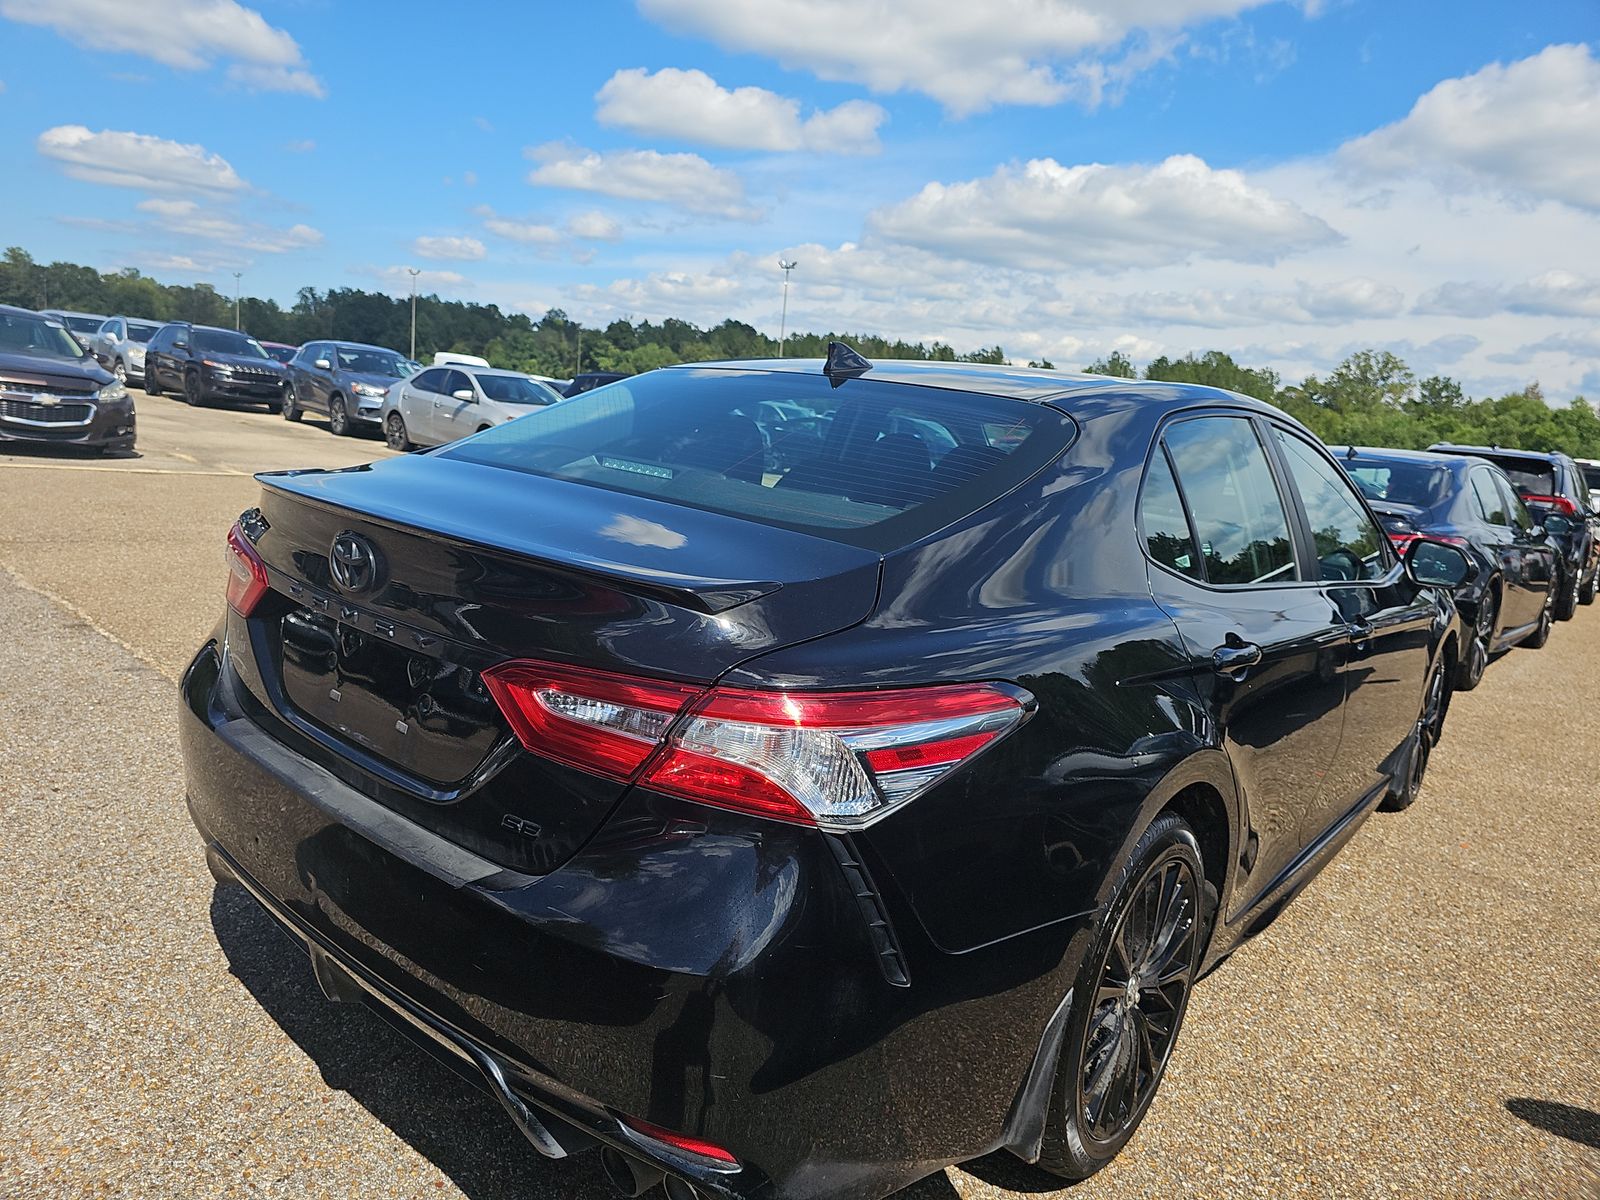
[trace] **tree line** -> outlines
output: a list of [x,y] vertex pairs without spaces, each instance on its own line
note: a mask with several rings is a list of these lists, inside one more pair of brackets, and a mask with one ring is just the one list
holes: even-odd
[[[1600,417],[1582,396],[1563,408],[1550,407],[1536,383],[1498,397],[1468,398],[1457,381],[1443,375],[1418,378],[1399,356],[1367,349],[1353,354],[1328,373],[1286,385],[1272,369],[1243,366],[1221,351],[1153,359],[1140,371],[1121,351],[1082,367],[1090,373],[1211,385],[1260,398],[1287,410],[1329,443],[1421,448],[1440,440],[1572,453],[1600,459]],[[441,350],[481,355],[500,367],[557,377],[595,370],[635,373],[681,362],[770,357],[778,353],[777,340],[733,318],[707,329],[672,317],[658,322],[617,319],[602,328],[584,326],[556,308],[538,317],[430,294],[417,299],[417,355],[424,360]],[[15,246],[0,259],[0,303],[233,326],[234,301],[209,284],[167,285],[132,269],[106,273],[70,262],[40,263]],[[272,299],[240,298],[240,326],[260,339],[294,344],[331,337],[410,350],[411,300],[355,288],[303,288],[288,309]],[[863,333],[789,334],[783,352],[794,357],[820,357],[831,339],[847,341],[867,357],[999,363],[1008,361],[1000,344],[962,353],[937,340],[930,345]],[[1048,368],[1055,364],[1040,359],[1027,365]]]

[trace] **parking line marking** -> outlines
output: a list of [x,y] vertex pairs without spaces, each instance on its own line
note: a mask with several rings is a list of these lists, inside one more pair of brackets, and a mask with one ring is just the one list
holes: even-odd
[[6,462],[0,461],[0,467],[48,470],[81,471],[109,473],[131,473],[165,475],[187,475],[217,477],[249,477],[250,472],[226,469],[222,470],[199,470],[184,468],[126,467],[109,464],[92,464]]

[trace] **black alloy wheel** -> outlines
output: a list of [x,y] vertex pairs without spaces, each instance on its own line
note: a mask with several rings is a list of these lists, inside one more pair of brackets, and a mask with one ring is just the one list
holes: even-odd
[[1562,621],[1570,620],[1575,614],[1579,603],[1581,569],[1564,573],[1562,590],[1557,601],[1555,615],[1556,619]]
[[1124,870],[1100,933],[1079,973],[1038,1166],[1069,1179],[1083,1179],[1106,1165],[1130,1139],[1150,1107],[1175,1044],[1200,963],[1208,900],[1197,839],[1182,818],[1170,813],[1159,817],[1141,838]]
[[157,397],[163,395],[158,379],[157,373],[149,358],[147,358],[143,378],[143,390],[148,396]]
[[292,422],[299,422],[303,415],[303,410],[297,405],[292,384],[285,384],[281,391],[281,404],[280,411],[285,420]]
[[1534,630],[1521,644],[1528,649],[1541,649],[1547,644],[1552,630],[1555,617],[1556,594],[1553,587],[1546,594],[1539,621]]
[[1396,790],[1392,788],[1380,805],[1383,811],[1401,811],[1411,806],[1419,796],[1433,749],[1440,740],[1449,700],[1443,653],[1429,675],[1423,705],[1410,739],[1410,751],[1404,772]]
[[350,436],[353,432],[349,415],[344,399],[336,394],[329,400],[329,425],[330,431],[333,435],[343,437]]
[[1597,568],[1580,587],[1578,598],[1579,603],[1586,606],[1591,605],[1595,602],[1598,588],[1600,588],[1600,568]]
[[386,417],[384,429],[386,443],[392,450],[403,452],[411,449],[413,445],[409,437],[403,418],[399,412],[392,412]]
[[1473,630],[1458,670],[1455,685],[1458,690],[1469,691],[1477,687],[1484,675],[1495,637],[1499,606],[1499,592],[1491,586],[1485,592],[1479,603]]
[[184,399],[187,404],[194,407],[203,407],[205,404],[200,377],[197,372],[186,372],[184,379]]

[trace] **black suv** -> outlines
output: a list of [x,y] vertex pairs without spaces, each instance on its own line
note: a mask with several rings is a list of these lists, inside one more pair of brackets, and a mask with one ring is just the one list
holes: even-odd
[[284,368],[269,356],[256,339],[238,331],[176,321],[163,326],[146,345],[143,390],[154,397],[170,389],[192,406],[205,406],[215,402],[243,402],[264,404],[269,412],[276,413],[281,409]]
[[[1359,493],[1314,436],[1276,408],[1214,389],[957,364],[867,361],[840,346],[831,357],[670,367],[548,407],[437,449],[349,470],[262,473],[260,501],[230,530],[226,617],[183,674],[179,721],[190,810],[217,879],[240,885],[306,947],[325,995],[370,1004],[484,1082],[536,1149],[553,1159],[592,1148],[627,1196],[664,1181],[672,1197],[873,1199],[935,1170],[1004,1148],[1067,1179],[1091,1175],[1121,1151],[1149,1109],[1200,975],[1273,918],[1376,808],[1412,802],[1445,716],[1458,636],[1451,592],[1472,570],[1460,549],[1421,538],[1399,557]],[[774,474],[751,412],[768,400],[834,416],[814,455]]]
[[1463,547],[1475,561],[1478,573],[1455,592],[1465,631],[1456,684],[1463,691],[1477,687],[1491,655],[1517,644],[1540,649],[1549,638],[1558,593],[1559,553],[1556,538],[1569,531],[1569,520],[1551,512],[1544,517],[1550,528],[1536,522],[1503,470],[1482,458],[1405,450],[1346,447],[1333,451],[1378,515],[1395,547],[1402,551],[1421,536]]
[[1435,453],[1475,456],[1495,464],[1507,475],[1520,497],[1537,516],[1554,512],[1571,524],[1551,537],[1561,552],[1555,616],[1560,620],[1570,620],[1579,604],[1593,604],[1600,581],[1600,518],[1594,513],[1586,479],[1574,460],[1564,453],[1513,450],[1495,446],[1487,447],[1437,443],[1428,448]]

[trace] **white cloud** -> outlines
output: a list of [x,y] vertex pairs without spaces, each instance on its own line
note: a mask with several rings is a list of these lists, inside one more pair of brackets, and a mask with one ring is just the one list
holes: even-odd
[[1179,263],[1195,257],[1269,263],[1286,255],[1338,242],[1340,236],[1322,219],[1252,183],[1237,171],[1213,169],[1197,157],[1179,154],[1155,166],[1063,165],[1050,158],[1003,166],[987,177],[953,184],[929,183],[917,196],[869,215],[869,228],[882,237],[979,262],[1036,270],[1077,267],[1113,270]]
[[[413,285],[413,277],[409,268],[403,265],[380,267],[370,265],[355,268],[353,273],[376,279],[385,284],[392,293],[409,295]],[[454,271],[423,269],[414,276],[418,292],[457,292],[467,287],[470,282],[466,276]]]
[[420,258],[471,261],[484,259],[486,253],[484,244],[476,238],[464,236],[419,236],[414,240],[413,250]]
[[663,136],[722,148],[775,151],[809,150],[821,153],[870,154],[880,151],[877,129],[888,116],[880,106],[861,100],[847,101],[830,110],[818,110],[802,120],[800,101],[757,87],[724,88],[703,71],[665,68],[652,74],[642,68],[617,71],[597,93],[596,119],[602,124],[620,127],[649,136]]
[[613,242],[619,241],[623,235],[621,225],[615,219],[597,210],[590,210],[573,215],[567,222],[567,230],[575,237],[586,240]]
[[1415,309],[1420,313],[1449,315],[1474,318],[1491,316],[1504,312],[1549,316],[1600,317],[1600,279],[1584,277],[1563,269],[1553,269],[1518,284],[1508,285],[1454,281],[1446,282],[1420,298]]
[[39,153],[58,162],[65,173],[83,181],[159,192],[206,191],[223,193],[243,191],[247,185],[226,160],[196,144],[184,144],[145,134],[110,130],[94,132],[81,125],[62,125],[45,130],[36,140]]
[[641,11],[674,31],[707,37],[726,49],[768,55],[787,67],[807,70],[824,79],[862,84],[878,92],[918,91],[931,96],[956,115],[965,115],[999,104],[1052,105],[1072,98],[1092,105],[1133,74],[1168,54],[1182,28],[1220,17],[1232,17],[1267,0],[991,0],[984,4],[928,0],[638,0]]
[[186,199],[150,198],[137,203],[136,208],[149,216],[154,227],[165,233],[186,239],[196,238],[223,243],[231,249],[253,253],[276,254],[311,248],[325,241],[322,232],[300,222],[284,229],[242,219]]
[[1522,363],[1530,361],[1536,355],[1551,353],[1574,356],[1590,361],[1600,357],[1600,327],[1552,334],[1537,341],[1520,346],[1517,350],[1494,355],[1495,361],[1510,363]]
[[92,49],[136,54],[178,69],[197,70],[228,61],[230,79],[251,89],[289,91],[320,97],[324,94],[322,84],[306,70],[302,51],[290,33],[269,24],[258,11],[231,0],[164,0],[157,10],[125,0],[0,0],[0,16],[19,22],[48,27],[74,43]]
[[662,153],[651,150],[624,150],[602,153],[565,143],[549,143],[528,149],[527,156],[541,164],[529,173],[529,181],[536,185],[594,192],[620,198],[658,202],[696,213],[739,219],[753,219],[760,215],[746,205],[742,181],[732,171],[714,166],[696,154]]
[[506,217],[499,214],[487,206],[479,206],[472,211],[480,218],[486,231],[498,237],[528,245],[549,246],[559,243],[562,239],[561,232],[552,225]]
[[1356,171],[1373,176],[1405,176],[1433,172],[1446,187],[1468,180],[1518,194],[1559,201],[1589,209],[1600,209],[1600,63],[1585,45],[1552,45],[1536,55],[1508,65],[1491,64],[1471,75],[1441,82],[1421,97],[1404,119],[1347,143],[1339,152],[1344,162]]

